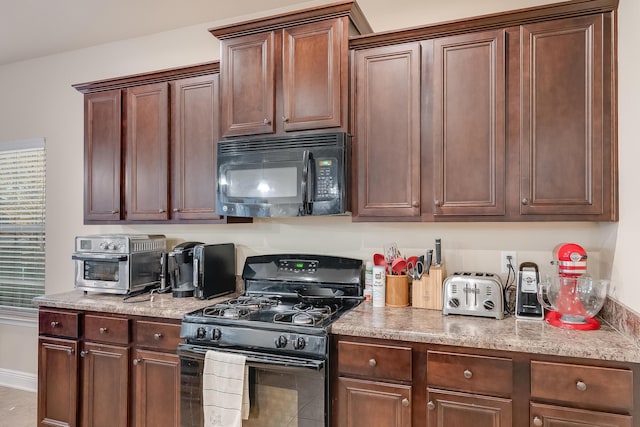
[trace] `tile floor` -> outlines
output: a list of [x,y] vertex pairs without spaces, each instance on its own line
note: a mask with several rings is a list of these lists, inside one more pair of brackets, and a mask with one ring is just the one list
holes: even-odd
[[35,427],[37,415],[37,393],[31,392],[10,388],[0,386],[0,427]]

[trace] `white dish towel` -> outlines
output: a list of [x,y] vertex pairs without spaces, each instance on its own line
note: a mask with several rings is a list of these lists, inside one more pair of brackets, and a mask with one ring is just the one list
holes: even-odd
[[248,377],[248,368],[245,356],[236,354],[209,350],[205,356],[203,375],[203,401],[204,427],[242,427],[242,419],[248,419],[250,406],[249,400]]

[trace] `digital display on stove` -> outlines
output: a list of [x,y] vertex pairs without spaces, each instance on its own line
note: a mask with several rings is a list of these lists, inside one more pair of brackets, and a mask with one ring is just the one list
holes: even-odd
[[288,272],[293,272],[316,273],[318,266],[318,260],[279,260],[278,270]]

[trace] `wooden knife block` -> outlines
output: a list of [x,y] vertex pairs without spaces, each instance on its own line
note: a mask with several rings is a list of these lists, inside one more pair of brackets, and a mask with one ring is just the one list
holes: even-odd
[[429,275],[423,275],[420,279],[412,281],[412,305],[413,307],[437,310],[442,310],[443,298],[442,292],[443,290],[443,283],[446,273],[444,263],[439,266],[433,266],[430,268]]

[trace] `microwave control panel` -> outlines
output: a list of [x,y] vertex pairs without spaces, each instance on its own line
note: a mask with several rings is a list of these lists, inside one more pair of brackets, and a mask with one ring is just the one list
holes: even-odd
[[316,176],[315,197],[315,201],[321,201],[332,200],[338,197],[340,191],[337,185],[338,179],[338,163],[336,158],[320,158],[316,160]]

